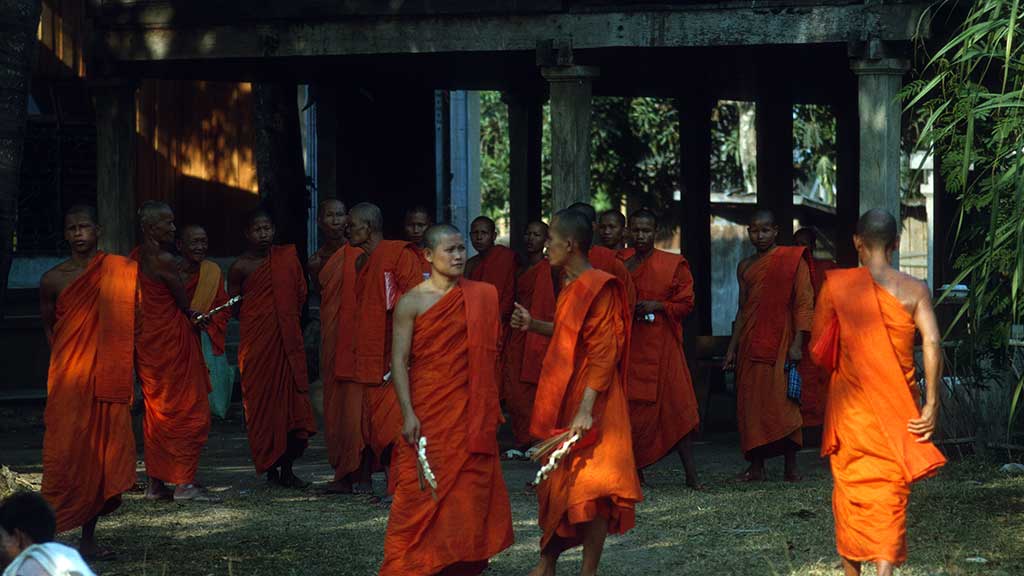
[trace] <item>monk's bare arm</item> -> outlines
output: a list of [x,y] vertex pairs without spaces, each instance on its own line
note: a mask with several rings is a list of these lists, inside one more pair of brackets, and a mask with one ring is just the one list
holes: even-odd
[[323,263],[320,252],[316,251],[309,259],[306,266],[306,273],[308,278],[309,292],[311,294],[320,294],[319,278],[319,274],[322,268]]
[[918,296],[914,314],[914,320],[922,339],[922,350],[926,384],[926,400],[921,412],[920,418],[910,420],[908,427],[909,431],[920,436],[917,442],[926,442],[930,440],[934,431],[939,410],[939,381],[941,377],[943,366],[941,347],[941,337],[928,288],[924,283],[919,283],[916,288]]
[[417,311],[416,301],[418,297],[414,291],[402,297],[397,304],[393,316],[391,372],[391,376],[395,391],[403,416],[403,427],[402,434],[406,441],[412,444],[418,443],[420,432],[420,424],[412,406],[409,382],[408,365],[414,323]]
[[[227,285],[228,297],[231,298],[241,295],[242,291],[242,286],[246,276],[246,270],[241,257],[233,262],[228,272]],[[241,306],[240,303],[233,307],[232,313],[236,318],[240,318],[240,312]]]
[[814,303],[814,290],[810,278],[809,266],[802,260],[798,266],[795,279],[793,318],[794,335],[788,353],[788,358],[793,361],[802,361],[802,347],[805,337],[809,336],[813,321]]
[[175,301],[177,307],[188,315],[190,312],[190,303],[182,281],[177,262],[173,255],[167,252],[163,252],[155,257],[154,275],[167,287]]
[[730,370],[735,367],[736,352],[738,345],[739,336],[743,331],[745,320],[743,313],[743,309],[748,296],[747,292],[748,288],[743,277],[743,273],[749,265],[749,260],[742,260],[737,268],[738,296],[738,306],[731,337],[723,364],[723,369]]
[[510,321],[510,325],[514,330],[530,331],[551,337],[553,333],[553,322],[547,322],[536,319],[532,317],[528,310],[515,301],[513,312]]
[[52,345],[54,333],[56,302],[58,291],[57,280],[53,269],[42,276],[40,283],[40,313],[43,324],[44,331],[48,340]]

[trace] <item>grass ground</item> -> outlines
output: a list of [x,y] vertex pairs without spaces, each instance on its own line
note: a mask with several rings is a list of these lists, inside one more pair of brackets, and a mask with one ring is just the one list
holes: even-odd
[[[102,543],[119,551],[118,559],[94,565],[99,574],[144,576],[374,575],[381,560],[387,512],[363,496],[329,496],[271,488],[253,473],[239,413],[216,422],[201,464],[199,480],[224,499],[220,504],[150,503],[137,492],[126,495],[122,508],[99,523]],[[806,481],[797,485],[780,482],[782,463],[773,463],[770,482],[742,484],[729,481],[744,465],[732,436],[712,436],[697,446],[697,457],[708,491],[698,494],[682,487],[680,463],[670,457],[647,473],[646,499],[637,509],[637,527],[627,535],[609,538],[602,564],[602,575],[734,574],[739,575],[840,575],[833,544],[829,473],[810,450],[800,455]],[[972,457],[947,466],[938,477],[915,485],[908,521],[910,557],[907,565],[897,573],[907,576],[1024,575],[1024,478],[1003,476],[994,462]],[[493,560],[487,575],[525,575],[535,562],[537,551],[536,500],[523,486],[536,472],[531,463],[508,462],[504,474],[511,494],[516,544]],[[36,409],[0,412],[0,464],[6,464],[32,482],[40,480],[41,416]],[[331,477],[320,435],[316,437],[297,471],[308,480],[323,482]],[[580,555],[575,550],[564,557],[560,573],[573,574],[578,570]],[[383,490],[383,478],[376,478],[378,492]],[[61,537],[74,543],[75,533]]]

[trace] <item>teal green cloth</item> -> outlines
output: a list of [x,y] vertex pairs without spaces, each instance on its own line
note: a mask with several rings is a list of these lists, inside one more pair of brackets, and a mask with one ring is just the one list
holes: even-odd
[[214,355],[211,339],[205,331],[201,333],[202,351],[209,372],[212,391],[208,397],[211,413],[223,419],[226,415],[231,402],[235,376],[235,368],[229,365],[225,355]]

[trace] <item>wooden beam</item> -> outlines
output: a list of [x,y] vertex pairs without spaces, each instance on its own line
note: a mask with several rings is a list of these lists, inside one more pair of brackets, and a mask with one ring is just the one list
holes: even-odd
[[573,50],[637,47],[682,47],[832,44],[866,40],[870,36],[883,41],[907,41],[913,39],[927,4],[874,3],[842,5],[801,5],[710,9],[706,6],[683,4],[659,10],[635,10],[616,12],[477,14],[459,16],[381,17],[287,21],[264,19],[250,22],[220,23],[213,19],[182,26],[171,10],[125,27],[111,26],[100,32],[107,56],[119,61],[146,61],[269,58],[371,54],[410,54],[470,52],[534,51],[539,41],[571,38]]
[[539,94],[525,93],[508,93],[503,97],[508,106],[510,152],[509,156],[510,242],[511,247],[521,252],[525,251],[523,236],[526,226],[529,222],[540,218],[541,206],[541,174],[542,122],[542,99]]
[[552,211],[558,211],[578,202],[590,203],[590,160],[592,99],[591,82],[599,73],[597,68],[581,66],[556,66],[542,68],[542,73],[550,85],[551,131],[551,159]]
[[136,167],[135,122],[135,85],[111,82],[93,86],[94,107],[96,111],[97,151],[97,208],[99,220],[104,230],[100,239],[100,249],[108,252],[126,255],[135,247],[136,217],[135,175]]

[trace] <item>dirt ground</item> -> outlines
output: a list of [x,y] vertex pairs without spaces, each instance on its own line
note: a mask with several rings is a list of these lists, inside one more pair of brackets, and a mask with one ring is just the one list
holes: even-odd
[[[373,575],[381,562],[387,511],[364,496],[327,496],[268,487],[252,470],[239,407],[225,420],[216,420],[201,463],[199,480],[224,499],[220,504],[147,503],[138,492],[127,494],[120,510],[100,522],[99,533],[102,543],[118,551],[117,559],[94,564],[98,573],[106,575]],[[833,544],[829,472],[811,449],[800,454],[806,480],[799,484],[782,483],[780,462],[771,463],[769,483],[741,484],[730,480],[744,465],[733,436],[716,434],[698,443],[697,457],[707,492],[695,493],[682,486],[680,462],[672,456],[648,471],[644,502],[637,509],[637,527],[628,534],[609,538],[601,566],[604,575],[749,574],[784,575],[836,575],[841,573]],[[949,465],[938,477],[915,486],[908,521],[910,557],[907,565],[897,573],[909,576],[1024,575],[1024,478],[1001,475],[996,462],[972,456]],[[537,468],[529,462],[506,462],[504,470],[511,497],[516,543],[493,560],[486,575],[525,575],[537,558],[536,498],[524,489]],[[41,410],[34,406],[0,408],[0,461],[33,483],[40,481],[42,433]],[[318,484],[331,479],[321,435],[316,436],[296,472]],[[572,575],[578,571],[580,554],[574,550],[563,557],[559,573]],[[60,538],[74,544],[78,534],[69,532]],[[374,479],[378,493],[384,490],[383,476]],[[140,453],[139,478],[144,479]]]

